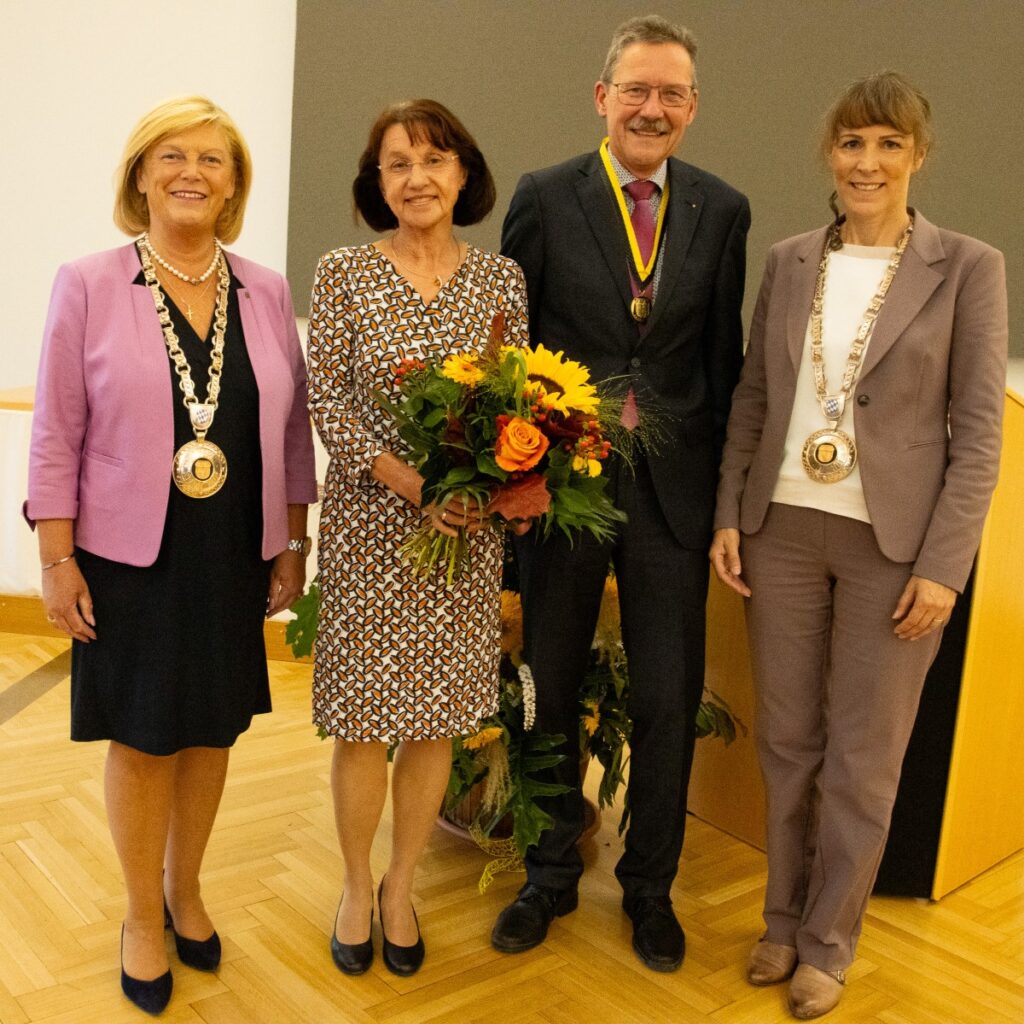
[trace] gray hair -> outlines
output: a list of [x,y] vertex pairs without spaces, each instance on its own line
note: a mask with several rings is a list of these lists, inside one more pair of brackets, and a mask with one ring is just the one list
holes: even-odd
[[614,32],[601,74],[601,81],[607,85],[611,83],[615,70],[624,50],[634,43],[654,44],[673,43],[682,46],[688,53],[696,71],[697,44],[694,36],[688,29],[680,25],[674,25],[661,16],[653,14],[631,18],[620,25]]

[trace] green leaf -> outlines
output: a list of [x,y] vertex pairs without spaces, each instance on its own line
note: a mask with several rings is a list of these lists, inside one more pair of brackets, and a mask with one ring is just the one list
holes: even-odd
[[479,452],[476,456],[476,466],[479,473],[504,481],[509,476],[508,472],[499,467],[493,456],[485,452]]
[[476,476],[476,470],[474,466],[459,466],[451,469],[447,472],[439,485],[441,489],[451,489],[456,487],[461,484],[465,484],[473,481]]
[[294,602],[290,609],[297,616],[287,623],[285,633],[286,643],[290,645],[294,657],[300,658],[311,654],[317,634],[320,599],[320,591],[317,579],[313,578],[307,591]]

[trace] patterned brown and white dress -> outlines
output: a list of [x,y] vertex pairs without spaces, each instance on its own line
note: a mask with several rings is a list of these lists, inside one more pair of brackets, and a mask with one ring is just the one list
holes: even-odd
[[496,710],[499,651],[502,541],[498,531],[486,530],[472,536],[472,569],[449,587],[441,570],[425,578],[414,575],[399,553],[403,541],[423,520],[423,512],[371,477],[372,462],[383,451],[401,452],[404,446],[388,414],[374,401],[374,389],[396,401],[395,371],[401,358],[441,359],[454,352],[479,351],[486,343],[494,314],[504,311],[507,342],[526,345],[528,336],[525,282],[518,266],[511,260],[470,247],[461,266],[428,305],[374,245],[333,250],[321,259],[313,290],[308,347],[310,403],[315,425],[330,456],[321,512],[318,560],[321,602],[313,682],[313,720],[328,733],[349,740],[386,742],[456,736],[472,731],[480,719]]

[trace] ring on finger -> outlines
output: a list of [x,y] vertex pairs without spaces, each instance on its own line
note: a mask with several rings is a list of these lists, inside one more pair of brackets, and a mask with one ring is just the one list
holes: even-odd
[[50,623],[55,623],[57,618],[53,615],[48,615],[47,618]]

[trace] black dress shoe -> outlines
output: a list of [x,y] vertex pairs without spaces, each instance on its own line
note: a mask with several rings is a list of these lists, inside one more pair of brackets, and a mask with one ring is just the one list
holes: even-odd
[[387,937],[383,911],[383,893],[384,879],[382,879],[378,891],[378,903],[380,907],[380,913],[382,937],[382,958],[388,970],[399,976],[410,976],[416,973],[422,965],[425,954],[425,947],[419,931],[418,919],[413,908],[413,914],[417,927],[417,942],[410,946],[400,946],[393,943]]
[[154,1015],[161,1013],[169,1003],[174,983],[170,969],[155,979],[146,981],[134,978],[127,974],[123,965],[123,947],[124,929],[122,925],[121,942],[121,985],[123,993],[132,1003],[145,1012]]
[[661,972],[675,971],[682,963],[685,952],[685,935],[674,914],[670,900],[666,897],[642,896],[630,901],[624,901],[624,908],[633,923],[632,945],[640,960],[650,969]]
[[170,927],[173,933],[177,952],[180,961],[193,969],[209,972],[215,971],[220,964],[222,952],[220,939],[216,929],[207,940],[190,939],[179,934],[176,930],[165,899],[164,908],[165,928]]
[[371,907],[368,937],[364,942],[353,944],[342,943],[337,938],[336,934],[337,912],[330,942],[332,958],[337,968],[346,975],[357,976],[365,973],[371,965],[373,958],[372,929],[373,911]]
[[566,915],[576,909],[578,902],[577,889],[559,890],[528,883],[519,891],[516,899],[499,914],[491,934],[491,945],[499,951],[509,953],[523,952],[539,945],[545,938],[550,924],[553,918]]

